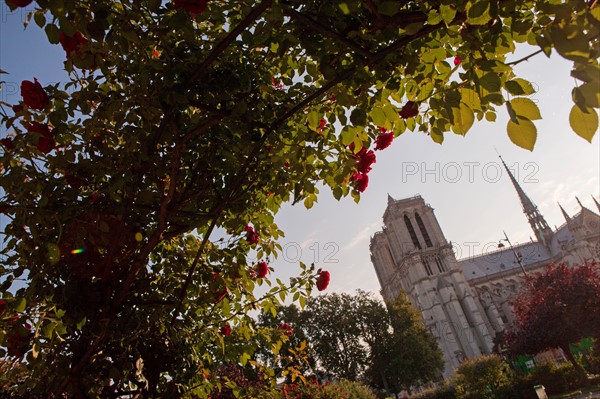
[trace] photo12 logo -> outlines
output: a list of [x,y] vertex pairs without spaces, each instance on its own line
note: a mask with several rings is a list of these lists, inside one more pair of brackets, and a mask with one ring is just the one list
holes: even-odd
[[[402,183],[406,183],[417,180],[422,183],[453,183],[464,182],[473,183],[480,179],[488,183],[495,183],[501,180],[506,171],[503,164],[499,162],[489,162],[483,163],[474,161],[460,162],[448,162],[444,163],[438,162],[431,163],[421,162],[403,162],[401,165],[401,171]],[[508,169],[517,181],[521,183],[538,183],[537,174],[539,171],[539,165],[534,162],[527,162],[523,164],[515,163],[509,166]]]

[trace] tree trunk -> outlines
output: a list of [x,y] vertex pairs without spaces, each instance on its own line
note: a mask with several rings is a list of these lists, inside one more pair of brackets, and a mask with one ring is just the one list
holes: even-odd
[[571,352],[569,346],[569,344],[562,344],[560,347],[567,358],[572,364],[577,372],[584,376],[586,372],[583,368],[577,361]]

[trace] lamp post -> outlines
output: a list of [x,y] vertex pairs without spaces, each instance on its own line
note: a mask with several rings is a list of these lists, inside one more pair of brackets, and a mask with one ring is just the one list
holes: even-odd
[[506,241],[509,245],[509,246],[513,253],[524,275],[527,276],[527,273],[522,262],[522,255],[519,253],[518,255],[514,248],[505,231],[503,231],[505,238],[499,240],[498,248],[503,248],[504,246],[503,242],[501,241]]

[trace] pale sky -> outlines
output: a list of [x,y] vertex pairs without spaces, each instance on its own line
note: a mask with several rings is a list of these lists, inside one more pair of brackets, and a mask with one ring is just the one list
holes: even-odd
[[[585,206],[597,212],[591,196],[600,197],[600,153],[598,133],[591,144],[576,135],[569,127],[568,115],[572,106],[571,91],[575,83],[570,76],[570,65],[554,53],[550,60],[541,54],[517,67],[517,75],[533,82],[538,92],[530,97],[541,109],[543,120],[535,122],[538,130],[538,139],[533,153],[519,148],[511,143],[506,133],[507,113],[503,107],[495,123],[476,122],[465,138],[447,132],[443,145],[436,144],[423,134],[407,132],[395,140],[390,148],[377,152],[377,163],[373,165],[369,185],[358,205],[350,197],[337,202],[326,189],[322,191],[318,204],[308,211],[300,205],[284,208],[276,218],[286,237],[280,241],[286,252],[273,264],[277,277],[285,278],[296,273],[299,258],[308,263],[315,262],[321,267],[330,271],[332,276],[330,290],[338,292],[352,292],[358,289],[375,292],[380,289],[369,255],[369,239],[381,227],[388,194],[397,199],[420,194],[433,208],[447,239],[457,244],[463,257],[480,254],[484,244],[499,241],[505,230],[513,244],[528,241],[533,234],[522,211],[517,195],[501,166],[494,147],[516,173],[516,178],[552,227],[564,223],[557,201],[571,214],[578,212],[577,195]],[[42,31],[33,22],[27,30],[21,29],[25,13],[21,10],[11,13],[3,1],[0,5],[0,68],[10,73],[0,77],[6,81],[0,94],[0,100],[13,104],[20,100],[19,84],[22,80],[36,77],[43,85],[67,79],[63,70],[64,52],[60,46],[48,44]],[[523,49],[514,59],[527,54],[532,49]]]

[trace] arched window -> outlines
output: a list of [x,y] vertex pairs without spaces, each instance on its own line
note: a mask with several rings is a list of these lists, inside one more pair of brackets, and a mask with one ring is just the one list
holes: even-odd
[[404,215],[404,220],[412,241],[415,247],[419,249],[423,249],[422,248],[419,242],[415,231],[410,220],[407,215]]
[[439,257],[436,256],[435,259],[436,264],[440,273],[442,273],[446,271],[446,270],[442,262]]
[[432,247],[432,242],[430,238],[422,220],[419,214],[415,212],[415,218],[417,222],[418,226],[425,241],[427,247]]
[[427,275],[429,276],[433,275],[433,272],[429,263],[427,260],[423,260],[423,262],[426,272]]

